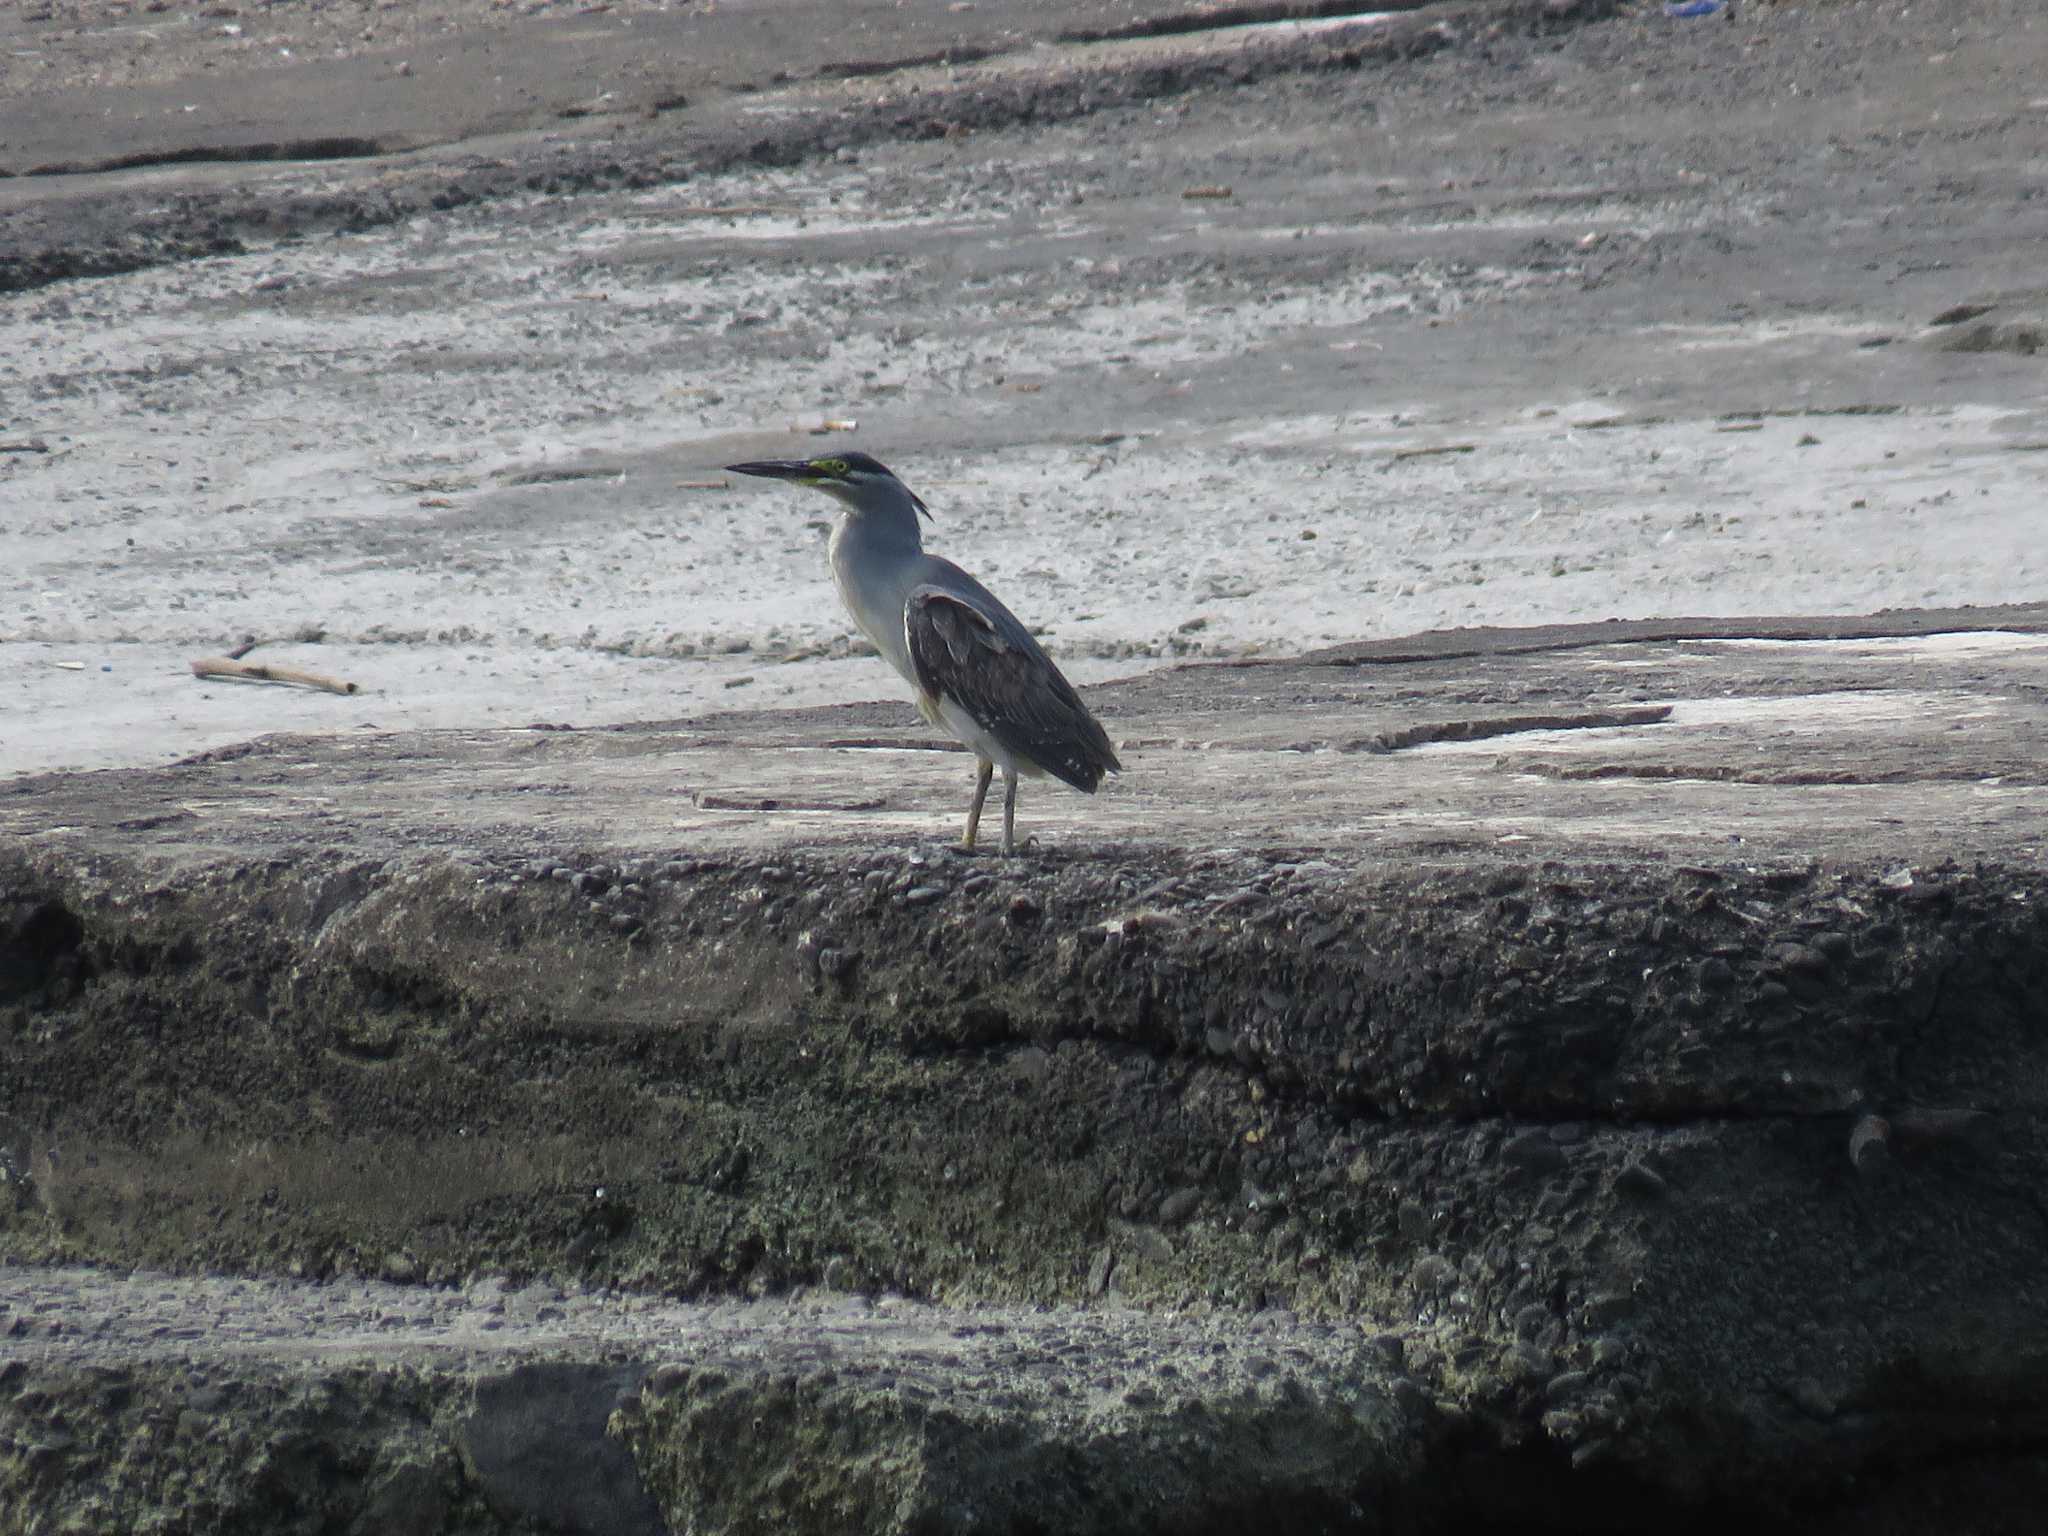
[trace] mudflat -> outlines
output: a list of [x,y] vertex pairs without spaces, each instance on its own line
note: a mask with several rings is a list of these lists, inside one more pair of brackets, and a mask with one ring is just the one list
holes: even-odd
[[[2026,6],[1451,4],[1364,18],[1313,5],[791,5],[65,7],[0,16],[0,390],[0,1528],[917,1531],[1771,1527],[1867,1532],[2024,1529],[2045,1487],[2043,873],[2048,642],[2039,541],[2047,28]],[[889,461],[938,513],[930,538],[1011,600],[1103,715],[1128,772],[1094,799],[1028,786],[1014,861],[954,851],[971,763],[921,724],[833,607],[820,539],[829,505],[726,481],[724,462],[852,445]],[[202,680],[190,663],[253,643],[246,658],[328,675],[343,693]]]
[[[265,731],[606,723],[894,695],[837,610],[821,554],[828,504],[724,478],[723,463],[850,442],[891,463],[934,507],[933,545],[988,580],[1083,683],[1182,658],[1268,656],[1443,627],[2033,601],[2041,595],[2040,20],[2026,7],[1747,6],[1684,22],[1646,5],[1436,6],[1371,22],[1286,22],[1287,6],[1174,16],[1165,6],[494,8],[267,6],[236,16],[11,10],[7,167],[117,159],[136,91],[184,87],[196,120],[246,102],[255,134],[332,136],[356,66],[391,73],[426,147],[309,162],[207,160],[0,181],[4,410],[1,695],[0,770],[154,763]],[[517,70],[568,69],[581,48],[606,61],[572,89],[673,69],[686,101],[648,118],[630,89],[582,117],[521,101]],[[253,637],[263,659],[356,682],[355,698],[195,683],[188,664]],[[162,160],[223,143],[211,119],[134,150]],[[484,97],[513,114],[479,138],[463,104]],[[316,67],[298,51],[299,26],[350,55]]]

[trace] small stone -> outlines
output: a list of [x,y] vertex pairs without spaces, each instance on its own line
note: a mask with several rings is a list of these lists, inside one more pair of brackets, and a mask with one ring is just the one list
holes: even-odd
[[1431,1225],[1428,1212],[1421,1202],[1411,1199],[1402,1201],[1397,1210],[1397,1228],[1401,1237],[1411,1243],[1419,1243],[1428,1237]]
[[1784,1387],[1786,1394],[1800,1411],[1815,1420],[1825,1422],[1834,1419],[1838,1410],[1837,1402],[1812,1378],[1800,1377]]
[[1037,900],[1027,894],[1020,893],[1012,899],[1007,914],[1009,922],[1017,926],[1025,926],[1036,922],[1041,914],[1041,908]]
[[905,893],[904,899],[908,905],[915,906],[929,905],[942,899],[947,893],[946,887],[935,885],[921,885],[913,887]]
[[690,1367],[674,1363],[667,1363],[655,1368],[643,1386],[643,1396],[652,1400],[659,1400],[674,1395],[687,1387],[691,1378]]
[[525,867],[525,872],[530,879],[543,880],[550,878],[558,867],[553,861],[542,859],[530,861]]
[[1633,1198],[1651,1200],[1662,1198],[1667,1192],[1668,1186],[1665,1180],[1645,1163],[1631,1159],[1616,1176],[1615,1186],[1618,1191]]
[[1889,1140],[1891,1128],[1888,1120],[1873,1114],[1863,1116],[1853,1128],[1848,1141],[1848,1152],[1853,1167],[1863,1177],[1874,1177],[1886,1171],[1891,1163]]
[[1824,931],[1812,935],[1809,942],[1812,948],[1834,965],[1845,964],[1852,956],[1854,944],[1846,934],[1833,931]]
[[418,1277],[419,1266],[415,1258],[408,1253],[400,1251],[387,1254],[380,1267],[380,1274],[384,1280],[399,1284],[410,1283]]
[[1087,1289],[1090,1296],[1099,1297],[1106,1292],[1115,1264],[1115,1254],[1110,1247],[1104,1246],[1097,1253],[1090,1267],[1087,1279]]
[[1552,1377],[1545,1387],[1545,1396],[1552,1401],[1558,1401],[1578,1395],[1587,1386],[1591,1379],[1589,1372],[1582,1370],[1569,1370]]
[[1201,1202],[1201,1191],[1192,1187],[1180,1189],[1166,1196],[1159,1205],[1158,1218],[1162,1225],[1178,1225],[1194,1212]]
[[1165,1264],[1173,1258],[1174,1252],[1171,1242],[1155,1228],[1147,1226],[1134,1226],[1126,1230],[1125,1238],[1132,1253],[1137,1257],[1156,1264]]
[[1444,1257],[1434,1254],[1426,1254],[1417,1259],[1410,1271],[1410,1283],[1416,1290],[1428,1294],[1437,1294],[1450,1288],[1456,1278],[1456,1270]]
[[1519,1309],[1513,1320],[1515,1335],[1522,1340],[1527,1341],[1536,1339],[1553,1321],[1553,1315],[1549,1308],[1540,1304],[1533,1303]]
[[1728,989],[1735,982],[1735,973],[1727,961],[1718,957],[1710,957],[1700,962],[1697,971],[1698,984],[1703,990],[1720,991]]
[[827,947],[820,950],[817,957],[819,972],[829,980],[842,981],[852,974],[860,961],[860,950],[847,948]]
[[1555,1359],[1551,1352],[1528,1343],[1518,1343],[1505,1352],[1501,1361],[1502,1374],[1509,1380],[1519,1385],[1529,1385],[1548,1380],[1555,1371]]
[[964,895],[975,896],[991,888],[997,883],[994,877],[986,874],[976,874],[964,881],[961,888]]
[[574,874],[569,881],[572,891],[581,896],[593,897],[604,894],[610,887],[610,880],[595,871],[585,871]]
[[1551,1139],[1547,1130],[1538,1128],[1519,1133],[1503,1145],[1499,1155],[1503,1161],[1532,1173],[1547,1173],[1562,1169],[1567,1163],[1566,1153]]
[[1775,971],[1797,975],[1812,976],[1824,975],[1828,969],[1828,960],[1820,952],[1803,944],[1786,942],[1772,945],[1766,952],[1766,962]]
[[1612,1442],[1610,1437],[1601,1437],[1587,1441],[1573,1450],[1571,1457],[1571,1466],[1574,1471],[1581,1470],[1606,1458],[1612,1450]]
[[1626,1292],[1602,1292],[1588,1298],[1583,1307],[1585,1323],[1589,1329],[1598,1330],[1609,1327],[1632,1313],[1636,1305],[1634,1297]]
[[644,926],[644,920],[636,914],[626,913],[616,913],[609,918],[609,926],[614,933],[629,937],[639,932]]

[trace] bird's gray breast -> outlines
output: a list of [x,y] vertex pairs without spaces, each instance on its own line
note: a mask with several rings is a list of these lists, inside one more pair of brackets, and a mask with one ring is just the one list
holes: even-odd
[[902,677],[914,685],[916,680],[904,633],[904,608],[910,589],[916,584],[927,559],[919,549],[894,548],[866,533],[857,518],[842,517],[832,530],[829,555],[836,586],[855,625]]

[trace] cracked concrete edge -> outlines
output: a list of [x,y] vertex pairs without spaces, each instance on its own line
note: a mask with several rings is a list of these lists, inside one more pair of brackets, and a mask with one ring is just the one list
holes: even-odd
[[[1555,652],[1602,645],[1697,641],[1760,640],[1796,642],[1886,639],[2004,631],[2033,634],[2048,632],[2048,603],[2020,603],[1931,609],[1902,609],[1850,615],[1771,615],[1613,620],[1581,624],[1453,629],[1321,648],[1295,659],[1304,664],[1355,666]],[[1270,666],[1272,661],[1255,659],[1209,665]]]

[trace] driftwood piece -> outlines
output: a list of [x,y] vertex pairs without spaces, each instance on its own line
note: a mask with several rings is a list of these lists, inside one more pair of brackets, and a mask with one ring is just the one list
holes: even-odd
[[321,674],[284,666],[246,662],[228,657],[207,657],[189,663],[193,676],[200,678],[216,677],[244,681],[274,683],[305,687],[345,695],[354,695],[361,691],[358,684]]

